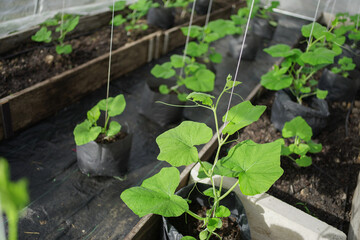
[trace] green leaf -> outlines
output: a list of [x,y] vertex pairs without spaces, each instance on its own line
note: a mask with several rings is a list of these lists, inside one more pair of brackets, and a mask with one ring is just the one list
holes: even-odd
[[165,94],[165,95],[170,93],[170,90],[167,85],[163,84],[162,83],[159,87],[159,91],[161,94]]
[[158,160],[165,161],[176,167],[178,166],[187,165],[197,162],[199,158],[197,148],[194,146],[206,143],[212,138],[212,129],[205,125],[207,124],[188,121],[184,121],[178,126],[174,128],[169,130],[157,137],[156,141],[160,149],[160,153],[158,156]]
[[215,196],[212,188],[209,188],[207,189],[202,193],[206,196],[208,196],[212,198],[215,198]]
[[47,28],[45,27],[41,27],[40,30],[37,31],[36,34],[31,37],[32,40],[38,42],[43,42],[47,43],[51,42],[52,38],[51,37],[52,32],[47,30]]
[[310,148],[309,152],[312,153],[317,153],[321,152],[322,148],[322,144],[319,143],[319,144],[316,143],[311,140],[307,142],[307,143]]
[[316,95],[318,99],[325,99],[328,93],[328,92],[329,91],[325,90],[316,89]]
[[304,156],[300,157],[300,158],[296,160],[296,164],[301,167],[307,167],[311,165],[312,164],[312,160],[311,157],[305,156]]
[[296,54],[296,52],[291,50],[291,47],[285,44],[278,44],[273,46],[272,46],[268,48],[264,49],[265,52],[269,54],[273,57],[288,57]]
[[126,19],[121,16],[123,15],[119,14],[115,16],[113,20],[110,21],[110,26],[113,22],[114,26],[119,26],[126,22]]
[[169,79],[170,78],[174,76],[175,76],[176,73],[175,70],[172,69],[172,63],[170,62],[166,62],[161,65],[157,64],[152,68],[151,73],[151,74],[157,78]]
[[41,25],[49,27],[50,26],[54,26],[58,25],[58,20],[54,18],[50,18],[52,19],[48,19],[41,24]]
[[290,121],[285,123],[283,128],[282,131],[282,136],[286,138],[294,137],[297,136],[304,140],[305,141],[309,141],[313,135],[312,130],[311,128],[303,118],[299,116],[296,117]]
[[[110,97],[108,99],[107,105],[108,115],[110,117],[114,117],[119,115],[124,111],[126,106],[126,102],[123,94],[120,94],[115,97],[116,98]],[[98,106],[100,110],[106,111],[106,99],[104,99],[100,101],[99,102],[97,105]]]
[[57,45],[56,47],[56,51],[59,55],[62,54],[70,54],[72,51],[72,46],[70,44],[67,44],[63,45]]
[[87,120],[85,120],[85,121],[77,125],[74,130],[73,133],[75,137],[75,139],[76,145],[80,146],[95,140],[99,135],[101,132],[101,127],[98,126],[92,127],[92,124]]
[[100,111],[100,110],[98,106],[95,106],[87,112],[87,118],[91,124],[95,124],[99,118],[101,114]]
[[183,57],[184,56],[174,54],[170,57],[171,61],[171,65],[175,68],[181,68],[185,66],[185,63],[189,64],[191,61],[192,60],[188,57],[186,55],[184,60]]
[[219,39],[220,37],[221,36],[217,33],[209,33],[208,35],[207,33],[204,39],[204,40],[206,43],[210,43],[215,41]]
[[191,92],[187,97],[187,99],[193,101],[200,102],[204,105],[211,106],[209,107],[213,106],[213,102],[212,98],[216,98],[215,97],[209,94],[196,92]]
[[221,219],[217,218],[210,218],[208,223],[207,228],[210,232],[214,232],[216,229],[220,229],[222,227],[222,223]]
[[250,140],[246,140],[236,145],[229,151],[228,155],[220,160],[221,165],[233,171],[235,175],[239,178],[240,189],[243,194],[248,195],[253,195],[262,193],[268,190],[275,181],[283,174],[283,170],[280,166],[281,143],[277,142],[262,144],[258,144]]
[[17,225],[19,217],[19,212],[27,205],[29,201],[28,188],[28,183],[25,179],[21,179],[16,182],[12,182],[10,178],[10,171],[9,166],[7,162],[4,158],[0,157],[0,212],[4,212],[7,216],[7,221],[9,229],[8,234],[8,240],[17,240]]
[[206,229],[202,231],[199,233],[199,239],[202,240],[206,240],[208,236],[209,233]]
[[123,0],[119,1],[116,1],[114,5],[114,8],[113,6],[109,6],[110,10],[119,11],[124,9],[126,5],[126,1],[122,1]]
[[233,87],[235,87],[241,84],[243,82],[237,81],[234,82],[232,79],[232,76],[230,74],[227,76],[225,88],[230,89]]
[[314,51],[310,52],[306,52],[300,57],[304,62],[314,66],[316,65],[325,64],[331,64],[334,62],[334,58],[337,54],[333,51],[326,48],[316,48]]
[[[325,37],[326,32],[328,32],[327,29],[327,28],[316,22],[314,24],[312,35],[314,38],[318,39],[322,37]],[[310,23],[310,24],[302,26],[301,31],[303,36],[305,37],[309,37],[310,35],[313,24],[314,23]]]
[[176,168],[172,167],[168,168],[164,168],[157,174],[143,181],[142,185],[139,187],[133,187],[122,192],[121,198],[128,207],[136,214],[141,217],[151,213],[161,215],[165,217],[175,217],[179,216],[185,212],[188,211],[189,207],[186,200],[174,194],[175,191],[180,181],[180,173]]
[[177,96],[180,101],[185,102],[186,102],[188,94],[186,93],[178,93]]
[[252,105],[250,101],[245,101],[231,108],[223,117],[223,122],[228,122],[228,123],[222,132],[225,134],[227,134],[231,135],[242,128],[249,125],[254,122],[258,120],[261,115],[262,115],[266,108],[266,106],[260,106],[262,105],[254,106]]
[[182,240],[195,240],[197,239],[191,236],[185,236],[180,239]]
[[215,79],[215,74],[211,71],[207,69],[201,69],[197,71],[196,70],[195,76],[190,77],[186,78],[184,82],[186,87],[194,91],[203,92],[209,92],[213,91],[214,87]]
[[209,56],[210,60],[214,63],[221,63],[222,61],[222,55],[219,53],[215,53],[217,52],[210,54]]
[[218,218],[225,217],[229,217],[231,214],[230,210],[226,207],[221,205],[217,208],[216,209],[216,214],[215,212],[216,217],[220,217]]
[[[203,28],[199,26],[193,25],[192,27],[191,25],[189,36],[192,38],[197,38],[197,37],[202,35],[203,33]],[[182,27],[181,29],[182,33],[186,36],[188,35],[188,32],[189,28],[187,27]]]
[[288,87],[292,84],[293,80],[292,76],[281,74],[277,68],[274,69],[268,72],[261,77],[261,85],[270,90],[275,90],[275,91],[283,89]]
[[109,128],[106,135],[109,137],[115,136],[115,135],[119,133],[121,129],[121,125],[117,122],[115,121],[111,121],[109,127]]
[[186,54],[192,57],[199,57],[206,53],[208,50],[208,44],[202,43],[199,44],[194,42],[190,42],[188,45],[186,52]]
[[290,144],[289,149],[291,152],[299,155],[305,155],[310,149],[310,148],[307,144],[301,143],[297,145],[295,144]]

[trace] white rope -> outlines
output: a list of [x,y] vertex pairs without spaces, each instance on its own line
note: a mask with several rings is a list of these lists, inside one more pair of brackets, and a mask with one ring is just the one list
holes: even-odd
[[227,124],[227,118],[231,103],[233,95],[235,84],[238,75],[239,67],[240,69],[241,60],[246,39],[250,22],[253,9],[254,3],[255,0],[253,0],[251,6],[249,13],[248,20],[246,26],[246,27],[242,44],[238,60],[237,66],[233,80],[233,84],[227,108],[225,119],[225,124]]
[[317,8],[316,9],[314,19],[312,25],[311,31],[309,37],[308,43],[308,47],[306,48],[309,48],[309,44],[310,44],[312,40],[312,36],[314,28],[315,22],[317,18],[319,8],[321,0],[318,0]]
[[[331,17],[333,15],[334,11],[334,10],[336,3],[337,0],[334,0],[331,10]],[[331,28],[330,27],[331,21],[332,20],[330,16],[329,19],[329,20],[327,24],[327,29]]]
[[105,123],[107,119],[108,107],[108,102],[109,94],[110,82],[111,66],[112,48],[113,38],[114,20],[114,14],[115,4],[115,0],[113,0],[112,17],[111,31],[110,42],[109,59],[108,74],[107,85],[106,100],[106,104],[105,119]]
[[204,29],[207,27],[209,20],[212,7],[213,0],[210,0],[209,2],[209,6],[208,7],[206,19],[204,27]]
[[63,0],[62,4],[63,2],[62,9],[61,21],[60,36],[62,36],[63,32],[63,27],[64,15],[65,1],[66,0]]
[[[193,20],[193,18],[195,10],[196,0],[194,0],[194,2],[192,8],[191,16],[190,18],[188,30],[186,40],[185,47],[183,55],[182,63],[184,66],[186,55],[187,49],[189,41],[190,32]],[[182,67],[180,71],[180,77],[182,77],[183,72],[183,68],[185,67]]]
[[359,6],[358,9],[357,14],[359,15],[357,17],[356,30],[358,30],[359,24],[360,10],[360,1],[358,5]]

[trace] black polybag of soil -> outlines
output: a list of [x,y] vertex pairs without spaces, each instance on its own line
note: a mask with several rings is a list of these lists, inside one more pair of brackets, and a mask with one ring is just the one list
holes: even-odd
[[[210,0],[197,0],[196,3],[195,8],[195,12],[199,15],[203,15],[207,14],[209,6]],[[193,7],[193,3],[194,2],[190,3],[188,7],[191,8]]]
[[129,159],[132,142],[132,134],[124,124],[122,124],[122,131],[128,133],[126,137],[115,142],[103,144],[92,141],[86,144],[80,146],[76,146],[77,164],[82,173],[92,176],[111,176],[109,177],[118,176],[118,177],[123,176],[127,173],[128,165],[128,159]]
[[156,123],[161,126],[164,126],[168,124],[177,122],[181,120],[182,118],[183,107],[178,107],[170,106],[160,103],[156,102],[159,101],[170,104],[175,105],[184,105],[184,103],[179,100],[176,94],[162,94],[158,92],[151,90],[149,86],[145,83],[140,106],[139,113],[146,117],[148,119]]
[[[254,60],[256,57],[257,52],[260,48],[262,42],[260,37],[254,34],[248,34],[246,38],[242,55],[242,59],[249,60]],[[240,51],[243,43],[244,37],[243,35],[239,36],[230,36],[229,45],[229,52],[232,57],[236,59],[239,57]]]
[[[228,208],[231,213],[231,217],[235,218],[238,225],[241,231],[241,239],[247,240],[251,240],[250,230],[244,206],[234,192],[231,192],[228,196],[221,201],[220,204]],[[162,217],[163,223],[162,236],[162,240],[180,240],[184,236],[186,236],[186,233],[182,232],[182,228],[189,228],[193,227],[186,223],[185,213],[179,217],[174,217],[168,218]],[[191,210],[193,204],[210,207],[209,198],[202,193],[206,190],[211,187],[211,185],[200,183],[196,183],[196,187],[194,189],[194,183],[179,190],[176,194],[184,198],[187,198],[192,201],[189,205]],[[222,195],[228,190],[222,188]],[[192,217],[186,214],[187,219]],[[195,236],[196,238],[199,236]]]
[[268,20],[258,17],[256,17],[252,20],[251,25],[251,30],[250,28],[251,33],[252,33],[262,38],[269,40],[271,40],[273,36],[275,29],[276,28],[270,25]]
[[147,14],[147,24],[150,25],[158,27],[164,29],[168,29],[174,26],[175,21],[174,10],[176,9],[172,8],[158,7],[156,8],[150,8]]
[[276,92],[274,101],[271,110],[271,121],[277,130],[281,131],[285,123],[289,121],[298,116],[300,116],[309,124],[312,129],[314,136],[318,134],[325,128],[327,123],[327,119],[330,114],[328,109],[328,105],[326,101],[313,96],[312,96],[302,100],[307,106],[298,104],[289,91],[280,90]]
[[318,85],[319,89],[328,91],[328,95],[327,95],[326,99],[330,101],[351,101],[355,98],[357,91],[359,87],[360,79],[360,74],[357,70],[356,73],[349,76],[354,75],[355,79],[348,78],[341,76],[343,75],[336,74],[327,69],[326,68],[323,72]]

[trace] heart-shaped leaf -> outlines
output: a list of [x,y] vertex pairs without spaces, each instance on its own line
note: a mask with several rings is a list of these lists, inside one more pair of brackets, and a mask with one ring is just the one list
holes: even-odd
[[120,94],[115,97],[116,98],[110,97],[109,96],[108,100],[104,99],[100,101],[99,102],[97,105],[98,106],[100,110],[106,111],[106,104],[107,104],[108,116],[111,117],[117,116],[121,114],[125,109],[126,105],[126,102],[123,94]]
[[122,192],[121,198],[132,211],[140,217],[144,216],[151,213],[161,215],[165,217],[178,217],[189,209],[189,207],[186,200],[174,194],[177,187],[180,181],[180,173],[175,167],[171,167],[169,168],[164,168],[157,174],[143,181],[142,185],[139,187],[133,187]]
[[92,124],[86,119],[85,121],[81,123],[76,126],[73,133],[75,137],[75,139],[76,145],[80,146],[95,140],[101,132],[101,127],[97,126],[96,127],[92,127]]
[[172,69],[172,64],[171,62],[167,62],[161,65],[157,64],[152,68],[151,73],[151,74],[157,78],[169,79],[170,78],[174,76],[175,76],[176,73],[175,70]]
[[228,123],[222,132],[225,134],[227,134],[231,135],[242,128],[249,125],[254,122],[258,120],[261,115],[262,115],[266,108],[266,106],[253,106],[250,101],[245,101],[231,108],[223,117],[223,122],[228,122]]
[[281,142],[275,142],[263,144],[258,144],[250,140],[246,140],[236,145],[229,151],[228,155],[219,161],[221,166],[230,169],[239,179],[240,190],[246,195],[253,195],[262,193],[268,190],[283,173],[283,170],[280,166]]
[[209,107],[213,106],[213,100],[211,99],[215,98],[215,97],[209,94],[196,92],[191,92],[187,97],[188,100],[191,100],[196,102],[200,102],[204,105],[211,106]]
[[282,136],[286,138],[294,137],[297,136],[301,138],[302,140],[306,141],[310,141],[311,138],[313,134],[311,128],[303,118],[299,116],[296,117],[290,121],[285,123],[283,128],[282,131]]
[[197,148],[194,146],[206,143],[212,138],[212,130],[206,124],[189,121],[184,121],[178,126],[174,128],[169,130],[157,137],[156,141],[160,149],[160,153],[158,156],[158,160],[166,161],[173,166],[177,166],[188,165],[197,162],[199,158]]

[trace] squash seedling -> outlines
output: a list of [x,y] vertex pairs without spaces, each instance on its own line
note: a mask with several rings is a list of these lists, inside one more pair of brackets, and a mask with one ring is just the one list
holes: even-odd
[[[71,14],[63,14],[63,18],[61,14],[55,14],[54,18],[48,19],[40,25],[42,27],[36,33],[36,34],[31,37],[32,40],[38,42],[43,42],[48,43],[53,42],[55,45],[57,54],[61,55],[62,54],[69,54],[73,51],[71,44],[65,44],[65,38],[67,34],[75,29],[79,22],[79,17]],[[47,28],[52,26],[56,26],[55,30],[58,34],[58,37],[52,37],[53,32]]]
[[[282,134],[283,138],[293,138],[293,142],[288,146],[286,146],[284,139],[277,140],[282,143],[282,148],[281,155],[285,156],[294,161],[298,166],[302,167],[306,167],[312,165],[312,158],[306,154],[309,153],[319,153],[322,149],[322,145],[316,143],[311,140],[313,134],[311,128],[302,117],[298,116],[290,121],[286,122],[282,130]],[[298,157],[293,157],[296,155]]]
[[[191,26],[189,37],[194,38],[198,41],[196,42],[190,42],[187,47],[186,54],[191,57],[201,59],[205,63],[209,63],[210,61],[214,63],[219,63],[222,61],[222,57],[220,53],[216,52],[214,47],[210,47],[210,44],[215,41],[228,35],[232,35],[238,33],[240,33],[241,29],[235,26],[234,22],[227,20],[220,19],[209,22],[206,27],[195,26]],[[184,35],[187,36],[189,27],[183,27],[181,29]]]
[[[21,179],[16,182],[12,182],[10,179],[10,171],[8,163],[4,158],[0,157],[0,218],[3,218],[2,212],[4,212],[7,217],[9,230],[8,233],[8,240],[17,240],[18,231],[17,227],[19,216],[19,211],[23,209],[29,201],[29,197],[27,187],[28,183],[25,179]],[[4,237],[0,231],[0,238]]]
[[[333,27],[329,30],[317,23],[314,23],[313,36],[308,44],[308,46],[304,52],[297,48],[290,49],[290,46],[283,44],[278,44],[263,50],[274,57],[283,57],[284,59],[280,66],[275,65],[272,70],[261,77],[261,83],[266,89],[278,91],[282,89],[289,88],[291,92],[299,104],[302,104],[304,98],[310,96],[315,95],[320,99],[325,99],[327,92],[317,88],[318,81],[314,79],[314,74],[326,66],[334,63],[334,58],[342,52],[341,46],[344,44],[345,40],[344,36],[339,37],[332,33]],[[312,24],[309,24],[302,27],[302,35],[309,38],[312,27]]]
[[347,57],[344,57],[340,59],[337,64],[339,66],[332,67],[331,70],[333,73],[343,75],[341,76],[345,77],[345,78],[349,76],[349,71],[351,71],[355,69],[356,65],[354,64],[352,59]]
[[[206,69],[206,65],[195,62],[195,59],[190,59],[189,57],[185,57],[185,61],[183,63],[183,56],[179,55],[173,55],[169,58],[172,61],[161,64],[162,65],[157,64],[151,69],[151,74],[157,78],[169,79],[175,76],[176,80],[173,85],[169,89],[168,85],[163,84],[159,86],[159,92],[163,94],[168,94],[172,92],[176,93],[180,101],[186,101],[187,94],[180,91],[179,88],[184,85],[187,88],[193,91],[206,92],[211,92],[214,88],[215,79],[215,75],[211,70]],[[180,68],[184,68],[184,75],[180,76],[175,70]]]
[[[124,96],[121,94],[114,98],[110,97],[108,100],[104,99],[100,101],[91,109],[87,113],[87,118],[81,123],[76,126],[73,133],[75,138],[76,145],[80,146],[88,143],[95,140],[96,140],[101,133],[104,139],[109,140],[119,133],[121,129],[121,125],[115,121],[111,121],[109,125],[110,117],[114,117],[119,115],[125,110],[126,104]],[[97,123],[100,117],[101,113],[100,111],[105,111],[108,110],[105,123],[103,127],[99,126]]]
[[[145,30],[149,27],[148,26],[145,22],[141,22],[140,19],[146,15],[150,8],[154,7],[158,7],[159,5],[158,3],[154,3],[150,0],[140,0],[131,4],[128,8],[133,11],[131,11],[126,17],[124,17],[120,14],[116,15],[112,21],[110,21],[110,25],[114,20],[114,26],[119,26],[125,23],[126,23],[125,29],[127,32],[129,36],[133,30]],[[119,11],[125,9],[126,5],[126,1],[116,1],[115,6],[114,11]],[[110,6],[111,11],[113,7],[114,6]]]
[[[277,142],[258,144],[250,140],[243,141],[231,148],[227,156],[220,158],[220,150],[232,134],[258,120],[265,110],[266,106],[254,106],[248,101],[243,102],[231,108],[222,118],[227,124],[223,130],[219,129],[216,111],[221,97],[232,89],[233,83],[229,75],[223,90],[217,99],[213,96],[205,93],[193,92],[186,97],[199,107],[206,108],[214,113],[218,146],[213,164],[201,161],[196,146],[210,142],[214,132],[206,124],[190,121],[184,121],[178,126],[165,132],[157,137],[156,141],[160,150],[158,160],[168,162],[173,167],[164,168],[157,174],[143,181],[141,186],[128,189],[121,194],[121,198],[130,209],[140,217],[151,213],[161,215],[165,217],[177,217],[185,213],[203,222],[199,235],[199,239],[208,239],[213,235],[220,238],[216,231],[223,226],[222,218],[230,216],[230,210],[221,204],[221,201],[238,186],[244,195],[253,195],[265,192],[283,174],[283,170],[280,166],[281,143]],[[199,177],[211,179],[211,187],[203,192],[212,204],[211,208],[206,212],[206,216],[202,217],[190,210],[188,201],[174,193],[180,181],[180,173],[176,167],[193,164],[200,163]],[[237,178],[238,180],[230,189],[223,194],[221,193],[222,185],[222,180],[218,189],[213,180],[214,175],[218,175]],[[193,237],[187,236],[182,239],[196,239]]]

